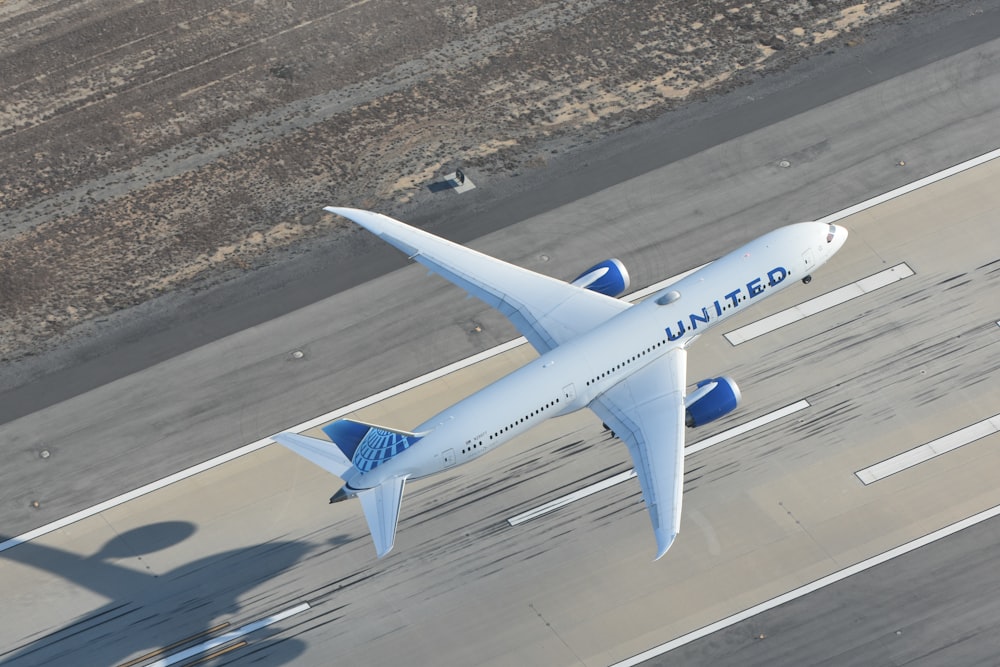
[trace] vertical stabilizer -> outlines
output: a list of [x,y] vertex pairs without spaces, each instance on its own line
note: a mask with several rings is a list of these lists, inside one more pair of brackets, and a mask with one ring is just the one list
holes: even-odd
[[330,442],[290,432],[281,433],[273,436],[275,441],[334,474],[341,477],[353,467],[363,473],[368,472],[411,446],[421,439],[422,435],[342,418],[322,428],[323,432],[330,438]]
[[358,492],[357,496],[360,500],[372,537],[376,549],[377,557],[381,558],[392,549],[394,541],[405,480],[404,477],[393,477],[370,489]]
[[321,428],[330,439],[354,465],[360,472],[368,472],[411,446],[421,439],[421,435],[348,419],[341,419]]

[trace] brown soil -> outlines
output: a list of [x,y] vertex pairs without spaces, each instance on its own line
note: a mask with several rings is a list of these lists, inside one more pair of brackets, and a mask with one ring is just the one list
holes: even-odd
[[651,0],[623,3],[606,0],[473,2],[361,0],[355,2],[242,0],[225,4],[200,1],[170,4],[116,0],[15,2],[0,4],[0,357],[12,358],[52,343],[77,323],[139,303],[221,272],[255,267],[292,243],[329,233],[341,223],[318,210],[326,203],[372,207],[389,214],[420,203],[445,166],[461,163],[482,182],[526,166],[544,165],[546,143],[567,136],[598,136],[660,114],[683,101],[724,88],[759,72],[784,66],[830,44],[850,45],[865,25],[919,5],[883,0],[847,3],[810,1]]

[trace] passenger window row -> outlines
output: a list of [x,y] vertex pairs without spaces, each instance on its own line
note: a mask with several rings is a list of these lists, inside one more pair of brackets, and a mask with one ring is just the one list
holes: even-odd
[[[540,414],[544,411],[553,407],[560,403],[561,398],[556,398],[530,413],[489,435],[489,441],[497,438],[502,434],[508,432],[516,426],[526,422],[531,418]],[[476,441],[471,446],[461,450],[463,454],[477,449],[484,444],[480,441]]]
[[664,339],[649,347],[619,364],[595,377],[587,381],[587,386],[595,384],[600,380],[611,375],[615,371],[625,368],[628,364],[633,363],[669,341]]

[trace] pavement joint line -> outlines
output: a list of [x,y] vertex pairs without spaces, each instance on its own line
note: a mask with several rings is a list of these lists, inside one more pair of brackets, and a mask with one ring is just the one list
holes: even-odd
[[858,471],[854,473],[865,486],[920,464],[1000,431],[1000,413],[928,442]]
[[1000,505],[997,505],[867,559],[835,572],[737,613],[640,653],[622,661],[614,663],[609,667],[633,667],[675,649],[786,603],[797,599],[879,565],[950,536],[960,531],[993,518],[1000,516]]
[[728,332],[724,336],[734,347],[761,336],[892,284],[916,274],[904,261],[892,267],[853,282]]
[[[1,552],[127,502],[255,451],[273,443],[273,439],[269,436],[226,453],[95,505],[1,542],[0,547]],[[525,343],[524,337],[520,337],[422,376],[303,423],[285,430],[298,433],[412,388],[515,348]],[[981,155],[822,218],[819,222],[832,222],[841,219],[985,163],[1000,156],[1000,148]],[[678,278],[674,277],[660,282],[630,295],[631,299],[639,298],[641,294],[654,292]]]
[[189,648],[167,656],[146,666],[148,667],[166,667],[210,651],[258,630],[308,610],[312,607],[308,602],[304,602],[272,615],[246,624],[240,627]]
[[[507,519],[507,523],[512,527],[522,524],[545,515],[572,503],[636,477],[634,468],[582,488]],[[809,402],[804,399],[734,427],[686,447],[685,456],[689,455],[775,421],[810,406]]]

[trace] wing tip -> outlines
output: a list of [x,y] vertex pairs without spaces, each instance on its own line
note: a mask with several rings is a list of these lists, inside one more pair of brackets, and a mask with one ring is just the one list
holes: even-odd
[[677,535],[677,532],[667,532],[658,529],[654,531],[656,538],[658,551],[653,561],[656,562],[665,555],[672,545]]
[[[402,233],[421,233],[417,229],[407,224],[383,214],[368,210],[346,207],[326,206],[323,210],[349,220],[386,240],[411,256],[417,251],[407,244],[407,248],[400,248],[401,241],[395,237]],[[393,238],[386,238],[387,235]]]
[[325,206],[323,210],[330,213],[352,220],[352,221],[360,215],[375,215],[373,212],[349,207],[329,206]]

